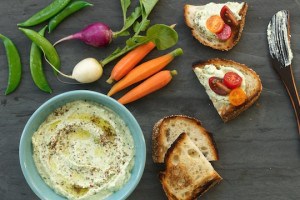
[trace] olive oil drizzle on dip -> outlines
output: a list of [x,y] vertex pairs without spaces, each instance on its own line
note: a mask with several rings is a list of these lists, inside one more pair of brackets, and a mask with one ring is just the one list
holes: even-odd
[[101,105],[86,101],[74,101],[63,106],[55,110],[38,129],[34,134],[32,138],[33,150],[33,157],[37,168],[44,181],[59,194],[64,196],[69,199],[103,199],[119,189],[129,180],[131,171],[134,164],[134,143],[130,132],[124,121],[115,113],[111,110]]

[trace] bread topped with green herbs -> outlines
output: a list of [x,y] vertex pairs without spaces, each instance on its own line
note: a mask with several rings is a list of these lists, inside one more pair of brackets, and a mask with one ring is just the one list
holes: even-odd
[[[184,6],[184,15],[185,21],[188,27],[191,28],[192,34],[199,42],[214,49],[220,50],[227,51],[233,48],[237,44],[241,37],[245,22],[248,4],[244,2],[240,3],[236,2],[228,2],[226,3],[209,3],[205,5],[188,5],[188,4]],[[207,27],[207,21],[212,15],[217,15],[223,18],[226,29],[223,30],[223,33],[215,33],[210,31]],[[230,14],[231,18],[228,18],[228,14],[222,14],[220,13],[225,4],[232,14]],[[224,32],[228,34],[228,37],[222,38]],[[227,30],[230,29],[230,34]],[[233,20],[235,23],[231,23]]]
[[[200,82],[205,88],[206,92],[213,104],[218,113],[225,123],[226,122],[236,117],[246,110],[252,105],[256,102],[260,95],[262,90],[262,86],[261,81],[258,75],[253,70],[246,66],[246,65],[229,60],[215,58],[207,61],[198,63],[193,66],[193,70]],[[239,81],[239,85],[233,85],[238,84],[237,80]]]
[[171,115],[164,118],[160,120],[154,125],[152,137],[152,155],[154,163],[163,163],[165,155],[167,151],[171,146],[173,142],[177,139],[180,134],[184,132],[188,134],[189,136],[194,142],[199,149],[206,157],[210,161],[215,161],[219,159],[217,148],[213,138],[212,134],[208,132],[205,128],[203,128],[200,121],[194,118],[188,116],[182,115]]
[[191,200],[195,199],[203,194],[216,184],[222,180],[221,176],[216,172],[210,163],[205,157],[199,149],[189,137],[186,133],[182,133],[176,140],[168,151],[165,158],[165,163],[166,167],[165,171],[161,172],[159,176],[164,190],[169,200]]

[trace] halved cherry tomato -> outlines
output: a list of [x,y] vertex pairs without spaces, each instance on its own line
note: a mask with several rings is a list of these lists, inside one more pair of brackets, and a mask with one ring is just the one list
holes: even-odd
[[212,15],[214,16],[209,17],[206,22],[206,26],[208,30],[214,33],[218,33],[222,31],[224,27],[225,24],[223,20],[220,16],[216,15]]
[[230,38],[232,33],[231,28],[229,25],[225,24],[223,30],[219,33],[216,34],[218,38],[218,39],[223,40],[223,41],[228,39]]
[[231,12],[230,8],[225,5],[224,5],[221,10],[220,13],[220,15],[224,22],[230,26],[238,26],[239,23],[232,11]]
[[241,84],[243,79],[236,73],[234,72],[228,72],[224,75],[223,82],[227,87],[231,89],[236,89],[234,88],[240,87]]
[[220,95],[225,96],[229,94],[231,90],[229,89],[222,83],[224,81],[220,78],[216,77],[212,77],[210,78],[209,79],[209,85],[212,91],[213,90],[216,94]]
[[232,90],[229,95],[229,102],[234,106],[239,106],[241,105],[246,101],[247,97],[247,96],[243,89],[239,88],[236,88]]

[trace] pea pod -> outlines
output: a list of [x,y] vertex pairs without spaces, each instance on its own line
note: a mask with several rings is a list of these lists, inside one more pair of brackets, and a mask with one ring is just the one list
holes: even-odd
[[7,95],[11,93],[16,90],[20,83],[21,79],[22,70],[21,61],[18,50],[17,49],[13,42],[8,38],[1,34],[0,35],[0,39],[3,41],[6,52],[8,63],[9,72],[7,90],[6,88],[5,95]]
[[[42,52],[40,48],[34,43],[33,42],[31,46],[30,57],[30,69],[32,78],[36,86],[43,91],[49,93],[53,92],[52,91],[50,87],[43,71],[42,62]],[[47,26],[45,26],[41,31],[40,29],[39,34],[42,36],[44,36]]]
[[56,75],[57,75],[56,69],[57,70],[61,69],[60,68],[60,59],[58,54],[56,50],[52,44],[44,37],[42,36],[38,33],[32,30],[23,28],[19,28],[25,35],[41,49],[45,55],[47,59],[56,70],[54,70]]
[[46,7],[35,14],[24,22],[18,24],[18,26],[25,27],[33,26],[41,23],[49,19],[55,15],[68,5],[71,0],[54,0],[53,2]]
[[49,22],[48,27],[49,33],[53,31],[63,20],[72,14],[88,6],[93,6],[93,4],[83,1],[74,1],[58,14],[52,18]]

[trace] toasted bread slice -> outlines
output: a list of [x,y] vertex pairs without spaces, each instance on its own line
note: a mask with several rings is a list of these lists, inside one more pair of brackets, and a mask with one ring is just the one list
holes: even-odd
[[[251,106],[259,97],[262,90],[262,86],[261,81],[258,75],[254,71],[243,64],[242,64],[229,60],[215,58],[195,65],[194,64],[193,69],[197,76],[200,82],[205,88],[208,95],[223,121],[226,122],[236,117]],[[242,104],[238,106],[234,106],[230,104],[228,96],[221,96],[212,91],[208,83],[208,78],[215,76],[221,78],[223,78],[225,72],[229,71],[233,71],[239,74],[243,79],[241,87],[245,92],[247,96],[246,101]]]
[[[192,31],[192,35],[200,42],[204,45],[208,46],[215,49],[220,50],[227,51],[231,49],[237,44],[241,37],[245,22],[246,15],[248,7],[248,4],[244,2],[242,3],[232,2],[228,2],[224,4],[220,4],[210,3],[202,6],[186,5],[184,7],[184,13],[185,21],[188,27],[190,27]],[[238,25],[233,27],[231,25],[232,32],[231,37],[225,41],[219,40],[217,36],[209,31],[206,27],[205,23],[208,18],[213,15],[220,15],[220,9],[226,4],[235,14],[235,16],[238,21]]]
[[153,144],[152,153],[153,161],[156,163],[163,163],[165,155],[167,151],[171,146],[173,142],[177,139],[180,134],[184,132],[188,134],[189,136],[200,150],[206,157],[210,161],[214,161],[219,159],[217,148],[211,133],[210,133],[205,129],[202,126],[200,121],[194,118],[183,115],[171,115],[173,116],[168,116],[158,121],[155,125],[153,129],[152,140],[152,146]]
[[216,172],[210,163],[201,152],[199,149],[189,137],[186,133],[182,133],[176,140],[168,151],[166,155],[165,160],[166,168],[164,172],[161,172],[159,176],[164,190],[168,198],[174,200],[191,200],[195,199],[202,194],[207,191],[213,186],[218,183],[222,180],[221,176]]

